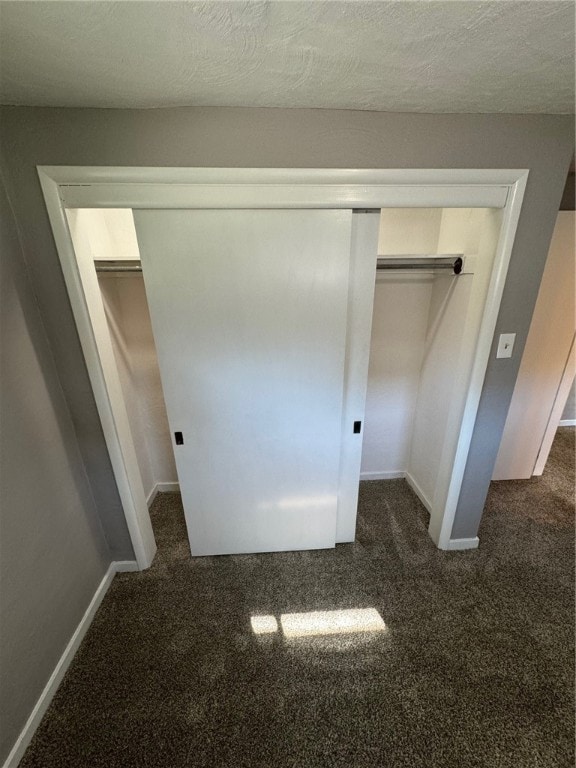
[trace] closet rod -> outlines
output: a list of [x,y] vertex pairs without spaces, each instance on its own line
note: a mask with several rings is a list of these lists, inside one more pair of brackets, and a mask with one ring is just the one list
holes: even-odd
[[[450,255],[441,257],[429,256],[377,257],[377,270],[416,270],[420,269],[451,270],[456,274],[460,274],[463,265],[462,256]],[[142,273],[142,267],[140,261],[122,261],[94,260],[96,272],[123,272]]]
[[130,260],[119,261],[101,260],[94,260],[96,272],[132,272],[141,273],[142,269],[140,261]]
[[450,270],[457,275],[461,273],[463,265],[462,256],[457,254],[450,254],[441,256],[429,255],[431,256],[415,255],[377,257],[377,270]]

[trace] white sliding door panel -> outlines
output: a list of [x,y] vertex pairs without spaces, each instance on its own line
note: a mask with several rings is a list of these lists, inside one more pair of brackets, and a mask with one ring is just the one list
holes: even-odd
[[377,259],[380,213],[359,213],[353,215],[348,308],[344,404],[342,416],[342,434],[337,528],[336,543],[353,542],[355,538],[360,472],[364,431],[366,397]]
[[324,548],[335,546],[351,231],[351,210],[134,210],[134,216],[171,432],[182,432],[184,443],[174,448],[192,555],[206,555]]

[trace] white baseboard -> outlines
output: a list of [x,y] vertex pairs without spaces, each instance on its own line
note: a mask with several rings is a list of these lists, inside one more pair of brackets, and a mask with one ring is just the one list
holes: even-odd
[[148,495],[146,500],[148,509],[151,507],[158,493],[158,487],[159,486],[155,485],[154,486]]
[[148,508],[150,508],[156,497],[158,493],[167,492],[179,492],[180,488],[178,482],[160,482],[156,483],[154,487],[147,497],[147,504]]
[[565,420],[560,420],[559,425],[561,427],[572,426],[576,426],[576,419],[563,419]]
[[403,471],[387,471],[383,472],[360,472],[360,480],[384,480],[399,479],[404,478],[406,473]]
[[158,492],[180,492],[180,487],[178,482],[164,482],[162,483],[157,483],[156,488]]
[[5,762],[3,768],[16,768],[20,761],[55,694],[87,631],[116,573],[122,571],[139,570],[136,561],[114,561],[110,565],[96,591],[41,694],[26,723]]
[[449,551],[474,549],[478,548],[479,544],[479,537],[473,537],[471,538],[451,539],[449,540],[445,549]]
[[414,478],[410,475],[409,471],[405,473],[405,478],[408,484],[418,497],[429,513],[431,513],[432,505]]

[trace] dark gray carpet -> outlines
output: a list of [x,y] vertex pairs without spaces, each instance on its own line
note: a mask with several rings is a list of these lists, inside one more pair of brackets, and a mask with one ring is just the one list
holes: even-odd
[[[400,767],[567,768],[574,764],[573,691],[574,429],[563,429],[559,433],[545,475],[537,480],[493,483],[480,533],[481,549],[466,553],[442,553],[434,548],[426,532],[426,513],[403,481],[362,483],[357,542],[330,551],[190,559],[178,494],[163,494],[155,502],[152,516],[160,550],[149,572],[118,575],[22,763],[22,768],[232,767],[237,768]],[[387,624],[387,633],[286,640],[280,635],[257,638],[250,629],[251,615],[374,606]]]

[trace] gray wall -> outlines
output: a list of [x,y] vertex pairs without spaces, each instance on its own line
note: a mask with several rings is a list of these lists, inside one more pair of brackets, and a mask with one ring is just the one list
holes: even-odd
[[89,487],[70,416],[23,259],[13,215],[0,180],[0,244],[2,274],[0,279],[1,367],[0,415],[1,423],[0,463],[1,478],[0,515],[0,628],[0,765],[5,760],[110,563],[110,554]]
[[189,108],[158,110],[90,110],[5,107],[1,114],[6,168],[17,217],[23,233],[24,249],[96,501],[113,546],[126,550],[127,541],[116,490],[36,174],[35,164],[76,165],[406,168],[446,167],[529,168],[530,177],[496,332],[517,332],[515,355],[511,360],[490,360],[452,536],[475,536],[489,484],[573,148],[574,121],[569,116],[449,115],[396,114],[346,111],[221,108]]

